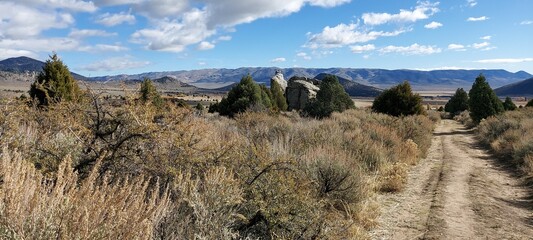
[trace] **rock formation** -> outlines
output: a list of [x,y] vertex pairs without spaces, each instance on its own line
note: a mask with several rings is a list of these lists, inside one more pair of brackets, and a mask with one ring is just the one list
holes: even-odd
[[283,91],[285,91],[287,87],[287,81],[285,80],[281,70],[276,70],[276,71],[275,75],[271,78],[271,84],[272,86],[272,82],[277,82],[281,87]]
[[303,77],[296,77],[296,76],[289,79],[287,86],[285,95],[287,99],[288,107],[288,111],[295,110],[300,110],[304,108],[309,101],[311,99],[315,98],[317,93],[319,89],[320,81],[316,79],[307,78]]

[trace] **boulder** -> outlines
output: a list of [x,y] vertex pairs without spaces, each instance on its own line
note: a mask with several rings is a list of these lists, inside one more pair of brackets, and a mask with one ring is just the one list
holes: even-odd
[[285,91],[287,87],[287,81],[285,80],[281,70],[276,70],[276,71],[275,75],[271,78],[271,84],[272,86],[272,82],[277,82],[281,87],[283,91]]
[[285,94],[287,99],[288,107],[288,111],[295,110],[300,110],[304,108],[310,99],[316,98],[316,95],[319,90],[320,80],[302,77],[296,77],[296,76],[289,79],[286,90]]

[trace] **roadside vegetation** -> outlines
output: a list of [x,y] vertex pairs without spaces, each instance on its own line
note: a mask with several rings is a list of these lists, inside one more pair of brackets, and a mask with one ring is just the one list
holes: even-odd
[[[49,101],[45,109],[27,100],[2,100],[0,119],[0,143],[2,147],[0,167],[0,238],[7,239],[218,239],[367,239],[366,232],[376,225],[379,208],[373,200],[375,193],[400,191],[404,187],[409,167],[425,156],[431,141],[435,118],[419,115],[396,117],[348,107],[344,112],[333,111],[322,119],[302,117],[296,113],[270,111],[257,105],[268,106],[265,96],[266,90],[246,77],[229,98],[257,106],[250,111],[240,105],[221,105],[233,111],[230,118],[216,114],[204,114],[203,110],[180,107],[177,103],[162,100],[149,80],[144,81],[138,94],[126,96],[124,100],[106,100],[91,91],[81,92],[78,98]],[[246,98],[236,97],[235,92],[245,93]],[[332,79],[330,89],[337,89]]]

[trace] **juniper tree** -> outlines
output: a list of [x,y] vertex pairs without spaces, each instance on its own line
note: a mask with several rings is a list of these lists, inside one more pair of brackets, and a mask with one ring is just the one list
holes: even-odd
[[320,89],[317,93],[316,98],[309,101],[304,109],[304,113],[306,113],[310,116],[320,118],[328,117],[334,112],[342,112],[346,110],[351,108],[355,108],[354,103],[343,87],[339,82],[336,76],[332,75],[327,75],[322,81],[320,85]]
[[447,112],[452,113],[450,114],[455,115],[458,113],[463,111],[468,110],[468,93],[462,88],[458,88],[455,93],[446,104],[444,110]]
[[414,94],[408,81],[404,81],[404,82],[398,85],[386,90],[377,97],[376,98],[373,103],[372,108],[373,111],[390,115],[395,116],[403,116],[420,114],[424,114],[424,110],[422,104],[422,99],[419,94]]
[[481,73],[476,79],[469,93],[469,101],[470,115],[475,123],[479,123],[481,120],[500,113],[504,111],[503,105],[495,93],[492,89],[484,76]]
[[31,99],[37,102],[38,105],[44,106],[63,101],[71,101],[79,99],[81,92],[76,81],[72,76],[68,68],[59,58],[56,53],[53,53],[43,66],[42,71],[38,74],[35,82],[31,84],[29,92]]
[[517,109],[517,107],[514,103],[510,97],[506,97],[505,101],[503,102],[503,106],[505,111],[513,111]]

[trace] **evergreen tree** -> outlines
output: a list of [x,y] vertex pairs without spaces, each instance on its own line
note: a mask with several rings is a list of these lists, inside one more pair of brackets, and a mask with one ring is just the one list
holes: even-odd
[[463,111],[468,110],[468,93],[462,88],[458,88],[455,93],[446,104],[444,109],[446,110],[444,111],[451,113],[452,115],[453,116]]
[[503,102],[503,106],[505,111],[513,111],[517,109],[517,107],[514,103],[510,97],[506,97],[505,101]]
[[268,94],[266,87],[262,87],[255,83],[251,76],[247,75],[241,79],[240,83],[231,89],[226,97],[222,99],[217,108],[221,116],[222,115],[232,117],[236,114],[243,112],[250,108],[254,108],[263,109],[272,107]]
[[270,90],[272,94],[272,98],[273,108],[278,111],[286,111],[288,107],[287,101],[284,95],[283,89],[282,88],[279,83],[275,81],[271,81],[271,86]]
[[164,105],[164,101],[151,80],[152,79],[146,78],[141,82],[141,86],[139,92],[140,96],[140,100],[144,103],[150,102],[155,106],[159,108],[160,108]]
[[41,72],[37,76],[36,81],[31,85],[29,93],[31,98],[36,101],[40,105],[48,106],[52,103],[63,101],[73,101],[78,99],[82,94],[76,81],[72,76],[68,68],[59,58],[55,52],[46,62]]
[[480,74],[476,79],[469,93],[469,101],[470,115],[475,123],[479,123],[481,120],[500,113],[504,111],[503,105],[482,74]]
[[425,112],[422,105],[422,98],[418,94],[414,94],[408,81],[404,81],[404,82],[396,86],[386,90],[375,99],[372,106],[372,110],[378,112],[383,113],[394,116],[403,116],[419,114],[424,114]]
[[332,75],[327,75],[322,81],[320,85],[320,89],[317,93],[316,98],[311,100],[304,109],[304,112],[313,117],[321,118],[328,117],[334,112],[342,112],[346,110],[352,108],[356,108],[353,101],[346,92],[342,85],[339,82],[336,76]]

